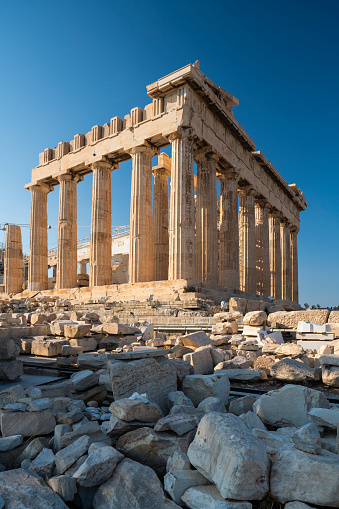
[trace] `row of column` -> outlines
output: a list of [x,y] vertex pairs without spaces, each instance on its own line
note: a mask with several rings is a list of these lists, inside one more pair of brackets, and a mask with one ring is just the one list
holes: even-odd
[[[297,234],[265,201],[256,199],[254,190],[249,186],[238,188],[239,174],[232,169],[218,174],[221,183],[219,240],[217,226],[217,157],[209,151],[201,150],[194,154],[197,165],[197,199],[195,207],[194,190],[194,167],[192,129],[182,129],[169,137],[172,147],[172,163],[166,162],[167,154],[161,154],[158,166],[153,168],[154,182],[154,196],[152,205],[152,158],[157,151],[151,146],[141,146],[131,150],[133,166],[131,191],[129,276],[131,283],[163,280],[190,279],[219,285],[227,288],[298,301],[298,281]],[[92,165],[93,179],[90,252],[90,287],[111,284],[111,171],[118,167],[104,161]],[[71,288],[77,286],[77,271],[76,188],[79,177],[70,173],[58,178],[60,184],[57,261],[57,288]],[[53,188],[41,183],[30,188],[32,194],[29,273],[29,290],[46,290],[48,286],[47,217],[47,195]],[[168,217],[168,187],[169,167],[171,171],[170,213]]]

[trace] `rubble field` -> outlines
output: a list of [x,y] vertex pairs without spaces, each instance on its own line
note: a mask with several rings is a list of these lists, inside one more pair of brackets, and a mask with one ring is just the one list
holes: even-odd
[[[97,509],[169,509],[179,507],[194,509],[273,509],[277,508],[296,509],[339,507],[339,339],[316,341],[311,349],[309,341],[286,340],[285,330],[312,330],[325,337],[339,328],[339,312],[272,309],[247,310],[239,298],[226,311],[215,306],[208,308],[212,321],[209,332],[201,330],[187,333],[157,332],[150,321],[123,322],[112,309],[70,309],[50,298],[0,301],[0,505],[0,509],[92,508]],[[43,379],[45,364],[56,374],[52,382],[29,386],[29,367],[34,362]]]

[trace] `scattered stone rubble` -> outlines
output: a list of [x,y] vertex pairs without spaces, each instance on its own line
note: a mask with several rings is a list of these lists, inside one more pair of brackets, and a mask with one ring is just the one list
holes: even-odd
[[[0,373],[5,372],[0,381],[20,381],[25,355],[55,359],[56,364],[74,370],[70,378],[56,383],[26,388],[19,384],[9,386],[0,392],[0,508],[55,508],[73,507],[103,509],[154,509],[182,507],[193,509],[246,509],[274,501],[271,507],[293,509],[312,507],[339,507],[339,405],[332,404],[318,387],[321,383],[334,388],[339,387],[339,341],[326,342],[322,351],[310,350],[294,342],[285,343],[281,335],[269,328],[271,321],[265,310],[250,310],[244,315],[236,309],[216,313],[211,335],[201,331],[183,335],[155,333],[153,325],[138,323],[131,325],[120,323],[110,312],[76,311],[55,312],[46,308],[34,313],[2,313],[0,332]],[[287,383],[265,394],[233,397],[230,384],[258,382]]]

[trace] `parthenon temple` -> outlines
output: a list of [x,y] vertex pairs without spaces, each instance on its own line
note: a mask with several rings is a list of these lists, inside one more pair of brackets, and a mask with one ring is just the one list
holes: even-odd
[[[306,208],[306,201],[296,184],[288,184],[250,138],[234,117],[232,109],[239,103],[236,98],[201,73],[198,62],[180,69],[147,86],[147,94],[153,101],[144,108],[135,107],[122,119],[116,116],[103,126],[95,125],[88,134],[76,134],[71,142],[60,142],[55,149],[48,148],[39,155],[39,165],[32,170],[31,182],[25,186],[31,193],[31,211],[28,280],[28,291],[48,290],[47,195],[59,185],[59,207],[56,282],[56,289],[77,288],[77,183],[92,172],[93,178],[89,264],[89,287],[112,285],[111,184],[115,171],[123,171],[123,163],[132,158],[132,177],[130,215],[129,284],[150,282],[150,289],[159,281],[187,280],[187,287],[198,283],[240,294],[244,292],[298,302],[298,269],[297,236],[300,229],[300,212]],[[161,150],[171,145],[171,156]],[[217,181],[220,181],[220,201],[217,194]],[[157,165],[152,165],[153,156],[158,156]]]

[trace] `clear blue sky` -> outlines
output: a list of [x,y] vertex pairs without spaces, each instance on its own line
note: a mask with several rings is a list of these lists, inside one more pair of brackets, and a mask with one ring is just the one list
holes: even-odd
[[[2,2],[0,22],[1,57],[0,144],[1,191],[0,202],[0,222],[29,224],[30,194],[23,186],[30,181],[30,170],[38,164],[38,154],[47,147],[55,147],[59,141],[70,141],[76,133],[86,133],[96,124],[102,125],[115,115],[123,117],[135,106],[143,107],[151,101],[146,94],[146,85],[176,69],[200,59],[202,72],[239,99],[240,105],[234,109],[235,116],[262,151],[289,183],[296,182],[305,194],[309,206],[302,216],[299,246],[300,302],[325,306],[339,305],[338,149],[339,85],[338,0],[300,0],[176,1],[171,2],[86,0],[36,1],[38,0]],[[112,175],[112,225],[129,224],[130,163],[125,163]],[[90,225],[91,193],[91,176],[78,185],[78,226]],[[57,188],[48,198],[48,222],[53,226],[57,226],[58,194]],[[56,228],[51,228],[49,238],[50,246],[56,245]],[[28,251],[28,228],[23,228],[24,251]],[[78,237],[88,235],[88,228],[78,228]],[[0,231],[0,242],[5,239]]]

